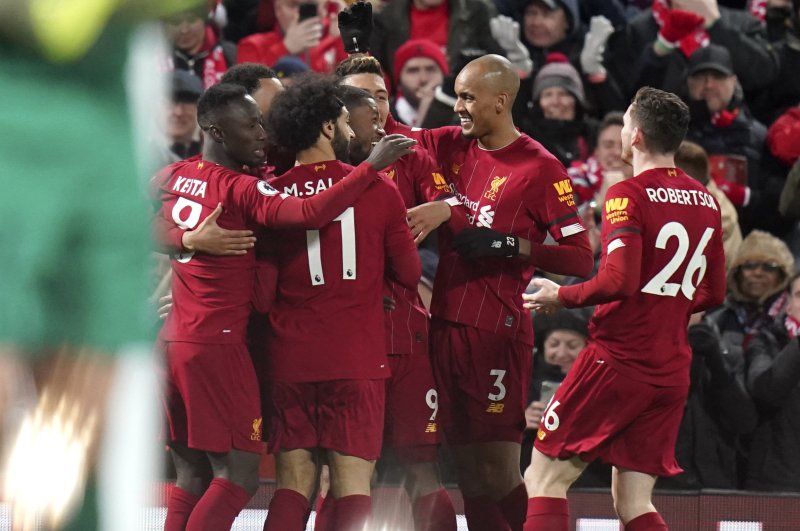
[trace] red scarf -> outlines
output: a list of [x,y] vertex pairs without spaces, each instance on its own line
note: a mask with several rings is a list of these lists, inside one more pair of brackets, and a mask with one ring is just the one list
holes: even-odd
[[218,83],[226,71],[229,66],[224,56],[223,49],[219,43],[218,38],[212,27],[209,24],[206,28],[206,32],[203,44],[197,55],[201,56],[206,53],[203,66],[203,83],[205,90]]
[[728,110],[726,109],[715,113],[712,115],[711,120],[712,125],[717,128],[725,128],[730,126],[734,122],[740,111],[739,107]]
[[787,314],[784,324],[790,338],[796,338],[800,333],[800,321],[791,316],[792,315]]
[[[710,42],[708,34],[704,27],[701,26],[693,33],[685,37],[678,42],[678,46],[682,52],[687,58],[691,56],[693,52],[700,48],[706,47]],[[661,28],[665,17],[671,8],[667,0],[653,0],[652,13],[657,23]]]

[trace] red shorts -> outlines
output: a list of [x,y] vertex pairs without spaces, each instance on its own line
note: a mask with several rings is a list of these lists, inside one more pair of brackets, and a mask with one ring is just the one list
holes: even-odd
[[581,353],[565,379],[559,387],[545,412],[535,442],[535,448],[549,457],[564,459],[577,455],[589,463],[597,458],[611,465],[653,475],[672,476],[682,471],[675,459],[674,450],[688,392],[688,386],[659,387],[628,378],[615,370],[599,357],[594,345],[590,344]]
[[386,404],[384,438],[384,447],[392,448],[395,454],[404,461],[419,462],[434,462],[437,457],[437,446],[441,441],[440,432],[437,424],[438,396],[434,383],[430,361],[426,352],[420,353],[388,356],[392,375],[386,382]]
[[385,381],[381,380],[342,380],[302,383],[270,382],[269,452],[274,453],[303,448],[323,448],[368,460],[376,460],[380,455],[383,427],[385,399]]
[[452,445],[497,441],[506,441],[520,443],[525,425],[524,411],[527,404],[527,392],[532,370],[532,347],[512,338],[468,326],[434,318],[431,323],[432,366],[439,395],[439,412],[438,417],[448,443]]
[[170,441],[183,443],[194,449],[210,452],[225,453],[233,449],[256,453],[263,453],[262,432],[262,421],[258,383],[247,348],[240,344],[208,344],[181,342],[168,342],[163,345],[168,371],[165,393],[165,405],[170,434]]

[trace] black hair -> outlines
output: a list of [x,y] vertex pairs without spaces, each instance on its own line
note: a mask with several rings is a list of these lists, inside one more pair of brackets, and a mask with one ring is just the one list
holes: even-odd
[[220,79],[220,83],[230,83],[244,87],[248,94],[252,94],[260,88],[260,79],[268,79],[277,78],[276,72],[272,69],[264,65],[255,63],[242,63],[230,67]]
[[221,83],[208,88],[198,101],[198,123],[203,130],[206,130],[218,120],[218,115],[219,111],[236,101],[243,101],[247,93],[243,86],[226,83]]
[[690,115],[688,107],[679,97],[672,93],[649,87],[642,87],[636,93],[632,102],[631,111],[631,117],[635,125],[642,131],[648,150],[657,153],[664,154],[676,152],[687,132]]
[[314,145],[319,137],[320,131],[324,123],[338,120],[345,105],[339,96],[338,78],[316,74],[297,76],[297,81],[291,86],[275,96],[266,121],[266,127],[269,143],[296,153],[307,149]]
[[623,127],[624,123],[623,116],[624,118],[624,113],[617,111],[611,111],[606,113],[601,122],[597,130],[598,131],[598,135],[603,132],[606,128],[613,126],[618,126]]
[[383,76],[382,68],[380,63],[375,57],[369,56],[349,56],[338,64],[335,71],[336,75],[342,78],[352,75],[363,74],[373,74]]
[[360,88],[346,85],[341,85],[338,87],[339,91],[339,97],[350,112],[359,107],[368,104],[368,100],[372,100],[373,98],[369,92]]

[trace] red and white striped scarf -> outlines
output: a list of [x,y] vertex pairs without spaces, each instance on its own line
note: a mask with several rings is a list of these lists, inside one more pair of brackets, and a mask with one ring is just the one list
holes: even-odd
[[[707,32],[702,25],[695,31],[678,42],[678,47],[687,58],[691,56],[697,49],[705,47],[710,44],[710,39]],[[668,0],[654,0],[652,6],[652,13],[659,27],[663,26],[664,20],[671,8]]]

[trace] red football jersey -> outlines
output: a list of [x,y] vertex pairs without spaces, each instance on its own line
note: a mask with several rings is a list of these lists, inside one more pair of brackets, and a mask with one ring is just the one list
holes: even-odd
[[[264,225],[273,227],[322,226],[353,201],[371,183],[381,180],[370,164],[360,165],[351,179],[336,192],[317,197],[314,201],[303,201],[279,192],[264,181],[204,160],[191,160],[169,166],[171,174],[162,176],[160,182],[161,216],[184,229],[193,229],[221,203],[224,210],[218,220],[219,226],[228,229],[255,229]],[[244,334],[251,307],[254,279],[255,253],[251,251],[241,256],[212,256],[201,253],[183,253],[172,258],[173,281],[172,288],[173,306],[160,332],[160,340],[214,343],[240,343],[244,341]]]
[[[406,221],[406,210],[396,186],[384,181],[371,187],[349,208],[345,210],[330,224],[318,231],[282,231],[270,237],[271,255],[278,265],[277,295],[269,316],[272,330],[268,336],[269,374],[275,381],[302,382],[357,378],[362,379],[387,378],[390,374],[385,347],[382,290],[384,275],[391,271],[400,285],[415,291],[420,275],[419,257]],[[285,193],[308,196],[330,187],[350,171],[350,167],[337,161],[327,161],[322,163],[296,166],[271,183]]]
[[[394,281],[391,277],[387,276],[384,283],[384,295],[393,299],[396,306],[394,310],[385,312],[385,323],[387,352],[391,354],[404,354],[427,353],[428,323],[429,316],[416,288],[410,289]],[[414,152],[401,158],[385,171],[386,176],[395,182],[401,194],[404,204],[407,209],[439,198],[444,195],[450,195],[449,187],[445,181],[442,173],[431,156],[418,147]]]
[[[493,151],[482,149],[476,141],[463,136],[460,127],[446,127],[438,129],[414,131],[413,135],[433,154],[444,172],[444,181],[469,212],[468,219],[471,225],[513,234],[535,243],[543,243],[548,232],[557,241],[585,230],[575,207],[570,180],[560,162],[536,141],[524,134],[506,147]],[[440,260],[435,281],[431,313],[437,317],[513,337],[532,345],[533,337],[530,312],[522,308],[522,295],[534,273],[534,266],[522,259],[492,258],[465,260],[450,248],[448,235],[445,230],[441,239]]]
[[603,209],[601,266],[595,281],[560,288],[559,297],[566,306],[584,305],[598,295],[610,267],[617,269],[612,274],[631,286],[630,295],[606,297],[615,300],[597,305],[589,329],[591,341],[595,343],[604,360],[630,378],[661,386],[688,385],[691,356],[687,333],[688,321],[692,313],[722,302],[725,291],[725,267],[719,206],[703,186],[680,170],[672,168],[658,168],[643,172],[635,177],[612,186],[608,191]]

